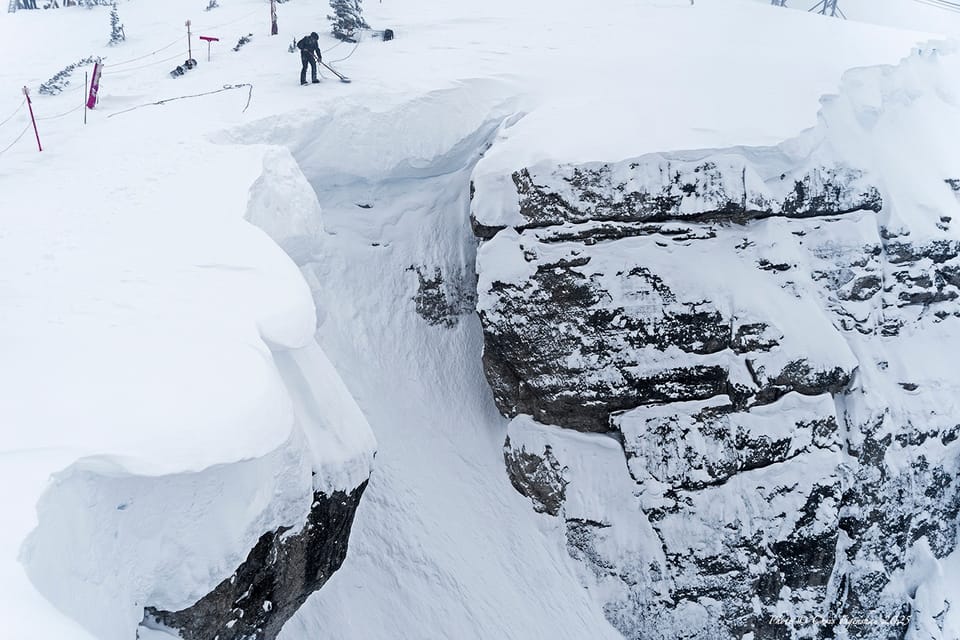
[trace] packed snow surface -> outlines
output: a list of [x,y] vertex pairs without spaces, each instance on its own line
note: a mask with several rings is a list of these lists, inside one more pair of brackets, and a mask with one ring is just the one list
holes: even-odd
[[[367,476],[377,446],[376,471],[356,519],[348,562],[285,629],[285,639],[330,638],[516,637],[617,637],[582,584],[549,518],[534,514],[505,478],[501,448],[507,425],[494,408],[480,368],[481,332],[475,317],[455,310],[451,326],[429,323],[416,313],[417,268],[461,274],[469,289],[475,253],[467,216],[470,172],[489,143],[485,172],[544,161],[616,160],[654,151],[778,143],[814,123],[820,95],[834,93],[848,67],[897,62],[923,35],[729,0],[604,0],[585,12],[581,2],[457,3],[399,0],[366,5],[368,22],[398,34],[390,44],[365,36],[356,48],[322,36],[324,59],[355,80],[341,85],[324,68],[321,86],[298,87],[299,58],[286,50],[292,37],[324,28],[326,7],[300,0],[279,5],[280,36],[271,38],[264,2],[236,0],[205,14],[196,0],[138,1],[118,5],[129,40],[109,49],[106,8],[19,12],[0,16],[5,64],[0,75],[0,135],[0,470],[5,524],[0,535],[0,615],[9,636],[24,640],[131,639],[145,605],[184,607],[228,575],[264,530],[302,522],[311,490],[351,489]],[[82,66],[59,96],[37,95],[36,87],[57,71],[92,54],[106,57],[99,104],[82,125]],[[210,63],[196,38],[192,48],[199,67],[174,80],[167,73],[186,58],[182,24],[191,17],[195,35],[219,35]],[[37,154],[20,90],[30,86],[44,150]],[[231,52],[238,37],[253,33],[252,42]],[[511,430],[534,435],[537,427],[514,425]]]

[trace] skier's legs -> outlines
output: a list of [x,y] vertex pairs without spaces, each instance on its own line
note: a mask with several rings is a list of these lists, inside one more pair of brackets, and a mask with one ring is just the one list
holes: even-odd
[[[301,84],[306,83],[306,74],[308,63],[313,61],[305,55],[302,55],[302,67],[300,76],[300,80]],[[315,75],[315,69],[314,71],[314,77]]]
[[311,56],[309,60],[311,68],[312,79],[315,83],[318,79],[317,74],[317,64],[315,59]]

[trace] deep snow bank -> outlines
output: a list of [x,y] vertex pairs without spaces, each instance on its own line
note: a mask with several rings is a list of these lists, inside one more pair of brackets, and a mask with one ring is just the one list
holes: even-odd
[[[8,633],[24,639],[88,637],[126,639],[134,635],[147,607],[174,611],[184,608],[242,571],[249,554],[266,535],[300,536],[312,550],[314,562],[304,563],[302,554],[276,554],[257,568],[255,597],[236,597],[202,613],[203,624],[222,626],[221,639],[252,630],[233,621],[236,607],[254,606],[268,638],[342,562],[353,513],[370,471],[375,443],[365,419],[312,335],[317,321],[311,295],[296,267],[264,233],[243,221],[244,215],[279,237],[298,237],[320,226],[314,194],[293,163],[282,165],[277,150],[216,146],[200,138],[186,143],[166,140],[163,125],[146,134],[133,118],[114,127],[136,133],[152,152],[147,157],[124,145],[122,134],[81,150],[91,164],[117,168],[94,176],[71,171],[81,147],[49,155],[45,169],[61,175],[59,189],[45,189],[43,172],[3,181],[1,210],[10,218],[0,243],[7,294],[0,326],[3,337],[0,408],[4,427],[3,485],[12,491],[5,504],[10,533],[3,538],[3,616]],[[297,203],[296,190],[309,201],[299,219],[274,204],[283,193]],[[226,169],[214,175],[193,170],[200,159]],[[189,632],[197,617],[167,621]],[[97,193],[97,198],[77,201],[75,193]],[[330,521],[330,531],[314,531]]]
[[[478,254],[478,311],[484,325],[484,367],[501,412],[514,418],[503,454],[515,486],[539,510],[564,521],[567,550],[584,566],[584,580],[614,626],[630,638],[832,636],[954,638],[959,631],[952,605],[960,595],[960,585],[939,578],[956,553],[960,497],[955,400],[960,383],[942,355],[956,350],[960,312],[960,240],[954,222],[960,213],[956,184],[960,161],[946,132],[960,127],[960,56],[943,44],[923,46],[898,65],[849,71],[839,94],[825,98],[816,127],[776,147],[667,152],[605,162],[558,157],[528,165],[508,153],[529,143],[524,121],[505,133],[507,144],[482,159],[474,173],[474,229],[485,241]],[[573,436],[541,422],[610,436]],[[607,464],[628,471],[610,479]]]

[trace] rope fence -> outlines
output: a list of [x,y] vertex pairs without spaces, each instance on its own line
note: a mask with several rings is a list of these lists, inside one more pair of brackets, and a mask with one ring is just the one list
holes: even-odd
[[30,129],[31,127],[28,123],[20,133],[13,141],[0,151],[0,155],[2,155],[8,151],[23,138],[23,137]]
[[120,111],[109,114],[108,118],[127,113],[138,109],[150,106],[160,106],[178,100],[201,97],[211,95],[244,87],[248,87],[248,93],[247,100],[242,112],[245,112],[248,108],[252,99],[252,95],[253,85],[248,83],[242,83],[234,85],[229,84],[220,89],[201,93],[174,97],[139,105]]
[[64,117],[79,110],[84,108],[85,106],[83,103],[67,111],[53,116],[37,117],[36,120],[41,121],[52,120]]
[[2,126],[11,120],[15,116],[16,116],[26,103],[26,98],[23,98],[18,106],[10,115],[0,122],[0,126]]
[[350,58],[355,52],[360,44],[359,38],[351,50],[347,55],[342,58],[330,61],[330,63],[335,63],[344,61]]
[[960,12],[960,2],[956,2],[948,0],[916,0],[918,3],[953,12]]
[[255,14],[262,13],[262,9],[256,9],[244,15],[230,21],[215,25],[196,25],[196,29],[201,29],[212,30],[224,27],[235,23],[245,19]]
[[[102,75],[104,77],[110,77],[131,72],[137,71],[148,68],[177,59],[183,60],[189,54],[184,51],[168,58],[159,60],[143,65],[131,68],[112,71],[104,71]],[[105,62],[105,67],[110,68]]]
[[104,58],[104,63],[114,67],[121,66],[147,58],[157,54],[181,42],[184,38],[182,35],[172,42],[156,50],[138,57],[123,61],[114,63],[110,62],[109,58]]

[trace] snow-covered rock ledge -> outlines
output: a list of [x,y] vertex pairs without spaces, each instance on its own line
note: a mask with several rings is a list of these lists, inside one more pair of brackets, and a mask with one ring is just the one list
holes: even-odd
[[[11,489],[4,503],[6,524],[0,538],[1,616],[8,636],[29,640],[57,638],[129,640],[146,626],[171,629],[185,638],[272,638],[312,592],[321,587],[344,560],[354,514],[370,474],[376,443],[365,418],[315,338],[316,314],[310,290],[294,263],[302,238],[321,229],[315,195],[287,151],[263,146],[215,145],[203,138],[169,141],[161,124],[147,131],[133,118],[95,147],[78,147],[46,157],[46,169],[3,184],[4,201],[30,205],[2,210],[17,219],[0,238],[0,269],[11,284],[0,319],[4,356],[0,361],[0,414],[6,424],[0,483]],[[82,153],[91,165],[117,167],[109,173],[75,172],[71,162]],[[124,127],[136,132],[150,155],[124,145]],[[62,177],[58,190],[42,183],[51,172]],[[79,201],[70,193],[96,193],[98,197]],[[195,170],[206,163],[220,167],[216,173]],[[176,123],[188,118],[174,109],[168,114]]]
[[[960,130],[959,57],[937,45],[916,52],[897,66],[849,71],[838,96],[825,97],[817,126],[776,147],[665,152],[624,159],[556,159],[518,166],[496,145],[474,170],[472,212],[478,249],[478,312],[484,327],[484,368],[501,414],[513,417],[503,455],[512,481],[538,511],[565,519],[567,548],[610,622],[628,638],[827,638],[841,630],[854,638],[958,637],[960,590],[940,580],[957,558],[960,379],[950,361],[960,346],[960,234],[955,227],[960,156],[943,132]],[[525,139],[523,121],[503,136],[512,150],[551,143]],[[555,129],[578,135],[559,123],[588,121],[579,113],[562,114]]]

